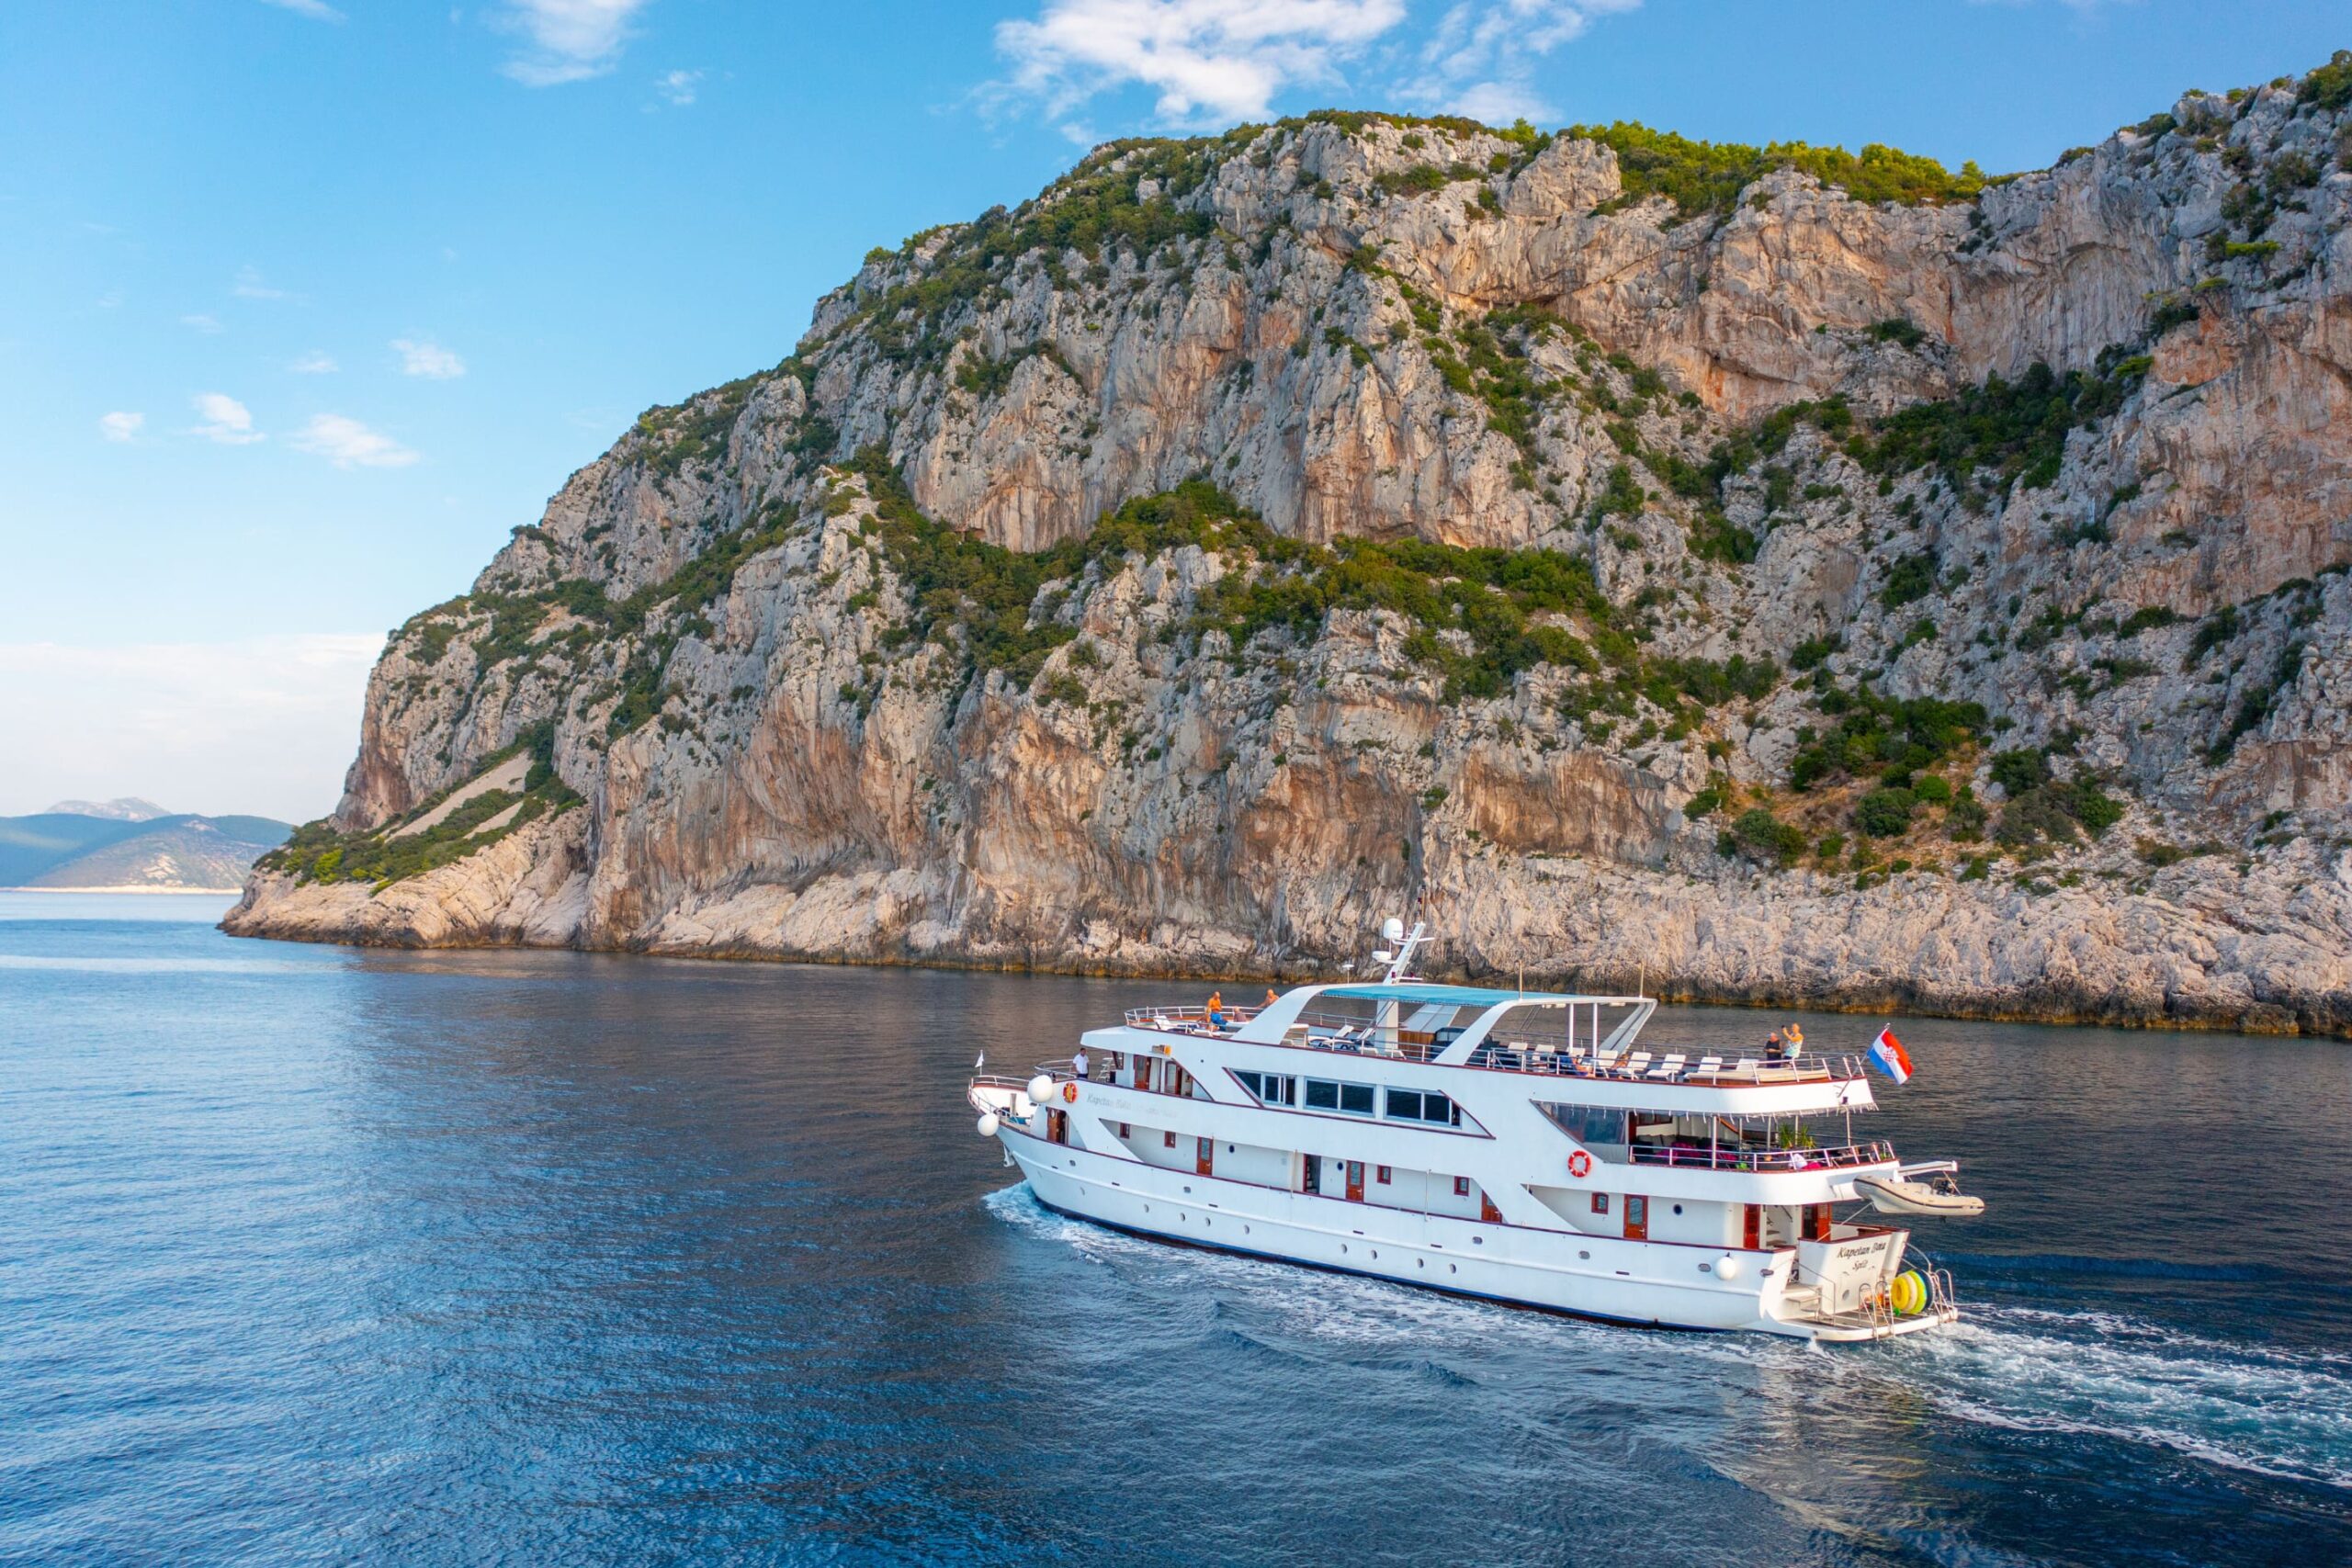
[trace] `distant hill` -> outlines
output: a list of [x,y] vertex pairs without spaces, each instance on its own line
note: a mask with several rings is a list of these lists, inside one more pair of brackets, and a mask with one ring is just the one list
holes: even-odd
[[[254,860],[285,840],[291,829],[288,824],[262,817],[162,814],[145,818],[53,810],[26,817],[0,818],[0,886],[50,888],[232,889],[241,886]],[[105,803],[99,809],[146,807],[146,802],[121,800]]]
[[164,808],[141,797],[118,797],[105,802],[73,800],[61,801],[47,808],[45,815],[71,815],[133,822],[148,821],[173,815]]

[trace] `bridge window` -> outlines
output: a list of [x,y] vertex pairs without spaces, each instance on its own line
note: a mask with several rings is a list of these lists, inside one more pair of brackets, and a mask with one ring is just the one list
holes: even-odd
[[1296,1102],[1296,1078],[1281,1075],[1236,1070],[1233,1077],[1265,1106],[1295,1106]]
[[1460,1115],[1448,1096],[1442,1093],[1389,1089],[1385,1093],[1385,1114],[1388,1118],[1456,1126],[1460,1125]]
[[1308,1078],[1305,1081],[1306,1108],[1339,1111],[1344,1113],[1369,1116],[1374,1115],[1374,1092],[1373,1086]]

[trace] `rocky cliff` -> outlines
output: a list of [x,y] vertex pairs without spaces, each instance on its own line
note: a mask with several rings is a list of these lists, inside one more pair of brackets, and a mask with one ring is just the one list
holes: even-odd
[[228,929],[252,934],[406,944],[530,942],[681,953],[1226,975],[1328,971],[1387,912],[1420,912],[1444,934],[1435,967],[1728,998],[2352,1032],[2352,279],[2351,55],[2304,78],[2182,102],[2045,171],[1991,181],[1890,152],[1708,147],[1622,125],[1557,134],[1351,113],[1098,150],[1035,200],[875,252],[779,367],[647,415],[501,551],[469,593],[403,626],[374,671],[345,801],[260,867]]

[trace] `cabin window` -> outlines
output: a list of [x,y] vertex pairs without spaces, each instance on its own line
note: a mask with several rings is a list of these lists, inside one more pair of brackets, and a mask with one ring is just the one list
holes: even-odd
[[1123,1142],[1130,1137],[1130,1125],[1123,1121],[1118,1126],[1118,1135]]
[[1164,1141],[1163,1146],[1170,1149],[1176,1148],[1176,1135],[1172,1130],[1164,1132],[1163,1135]]
[[1392,1176],[1392,1170],[1390,1167],[1385,1165],[1379,1165],[1374,1168],[1376,1183],[1385,1185],[1391,1183]]
[[1460,1115],[1448,1096],[1442,1093],[1390,1089],[1385,1091],[1385,1114],[1388,1118],[1456,1126],[1460,1125]]
[[1470,1193],[1470,1179],[1457,1175],[1453,1179],[1453,1194],[1458,1197],[1467,1197]]
[[1306,1079],[1306,1103],[1308,1108],[1369,1116],[1374,1113],[1374,1090],[1370,1085],[1309,1079]]
[[1603,1192],[1593,1192],[1591,1196],[1591,1212],[1595,1214],[1606,1214],[1610,1213],[1611,1203],[1610,1194]]
[[1296,1079],[1288,1076],[1237,1070],[1234,1075],[1237,1080],[1264,1106],[1293,1106],[1296,1104]]

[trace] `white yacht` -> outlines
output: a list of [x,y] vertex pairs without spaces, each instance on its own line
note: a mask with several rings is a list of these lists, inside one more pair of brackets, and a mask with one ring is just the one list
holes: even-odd
[[1884,1141],[1856,1141],[1851,1120],[1875,1107],[1861,1055],[1653,1053],[1636,1043],[1657,1003],[1645,997],[1521,992],[1427,983],[1408,976],[1413,950],[1430,939],[1389,921],[1376,982],[1300,986],[1253,1007],[1146,1008],[1083,1036],[1082,1050],[1024,1078],[980,1074],[967,1090],[983,1135],[1000,1139],[1039,1201],[1054,1211],[1146,1235],[1634,1325],[1765,1332],[1829,1341],[1876,1339],[1956,1322],[1949,1276],[1909,1247],[1909,1231],[1838,1215],[1840,1203],[1909,1215],[1981,1212],[1952,1186],[1952,1161],[1903,1164]]

